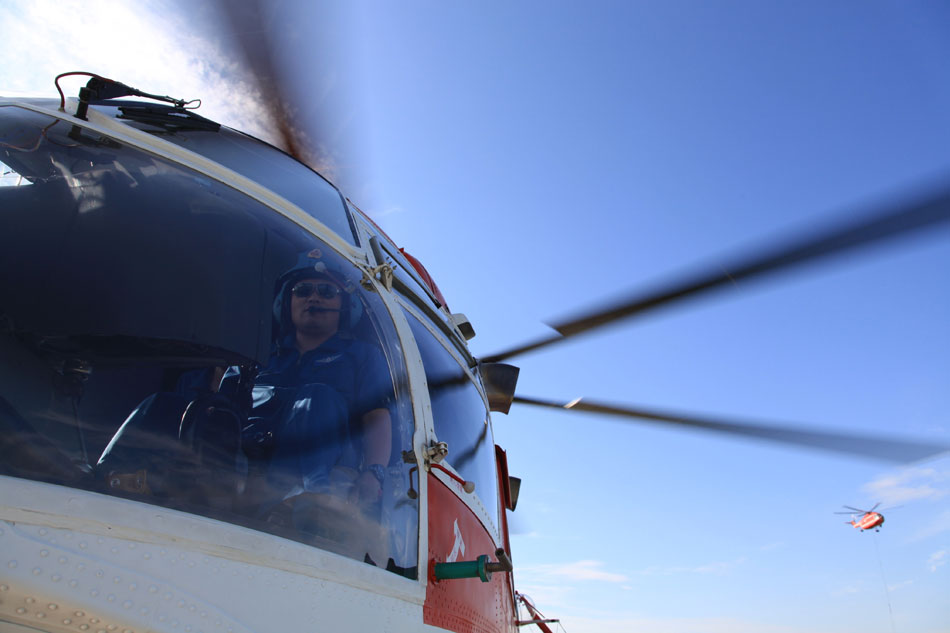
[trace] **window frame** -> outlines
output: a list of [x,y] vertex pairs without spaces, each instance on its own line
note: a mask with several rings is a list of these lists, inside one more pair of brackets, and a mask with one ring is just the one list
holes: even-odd
[[[477,487],[473,493],[458,493],[458,483],[439,469],[432,469],[428,472],[456,493],[458,497],[480,520],[497,545],[502,546],[501,519],[493,518],[501,511],[497,481],[497,462],[494,458],[494,430],[487,398],[478,375],[457,350],[455,345],[450,343],[440,327],[418,309],[415,302],[400,293],[393,293],[396,302],[405,312],[398,317],[406,320],[406,327],[410,328],[407,314],[417,319],[459,366],[475,388],[485,408],[486,420],[491,438],[492,472],[495,478],[491,482],[495,489],[494,498],[495,504],[499,506],[493,513],[488,508]],[[435,423],[425,370],[422,361],[422,355],[414,336],[410,330],[413,339],[414,355],[418,362],[423,387],[417,393],[425,393],[425,409],[426,445],[432,445],[440,441],[435,430]],[[447,458],[438,463],[458,477],[463,477],[451,464],[451,451]]]

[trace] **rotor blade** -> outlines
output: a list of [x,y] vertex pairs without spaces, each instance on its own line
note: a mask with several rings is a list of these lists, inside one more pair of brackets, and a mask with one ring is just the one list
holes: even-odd
[[870,512],[874,512],[881,504],[881,502],[879,502],[872,506],[871,509],[867,511]]
[[479,436],[471,446],[456,455],[448,455],[449,462],[457,471],[461,472],[462,468],[465,468],[470,461],[475,458],[479,450],[483,445],[488,434],[489,425],[485,424]]
[[927,442],[818,430],[806,430],[794,427],[734,422],[703,417],[599,403],[579,399],[566,403],[515,395],[513,403],[597,413],[673,425],[712,432],[727,433],[744,437],[837,452],[898,463],[917,461],[950,450],[950,447]]
[[[845,505],[841,506],[846,508],[852,512],[856,512],[865,513],[868,511],[860,509]],[[845,514],[847,513],[843,513],[841,514]]]
[[497,362],[565,340],[569,338],[672,303],[736,285],[741,280],[764,276],[825,258],[890,240],[947,222],[950,218],[950,189],[945,188],[934,194],[924,196],[879,210],[871,216],[864,214],[861,220],[838,226],[764,249],[749,256],[739,258],[711,273],[703,270],[648,292],[632,295],[613,301],[607,306],[566,321],[549,324],[557,333],[483,358],[484,362]]
[[348,99],[347,83],[338,79],[346,74],[340,67],[345,54],[342,46],[337,11],[342,9],[330,3],[309,6],[302,3],[275,3],[262,0],[217,0],[213,5],[215,21],[209,30],[230,53],[252,88],[246,96],[246,115],[255,119],[248,126],[252,131],[256,128],[290,155],[326,176],[335,179],[340,162],[349,160],[340,156],[352,149],[340,133],[349,114],[345,103]]
[[259,0],[247,0],[239,3],[220,0],[217,7],[224,20],[224,29],[229,36],[228,41],[240,55],[242,63],[247,69],[247,75],[256,85],[273,126],[280,147],[297,159],[305,163],[303,146],[293,125],[288,107],[290,100],[286,93],[286,85],[274,56],[274,43]]

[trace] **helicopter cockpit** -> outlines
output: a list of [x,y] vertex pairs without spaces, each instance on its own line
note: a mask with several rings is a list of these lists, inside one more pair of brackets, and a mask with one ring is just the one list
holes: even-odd
[[[0,474],[105,493],[202,515],[291,538],[413,578],[418,577],[418,471],[411,456],[416,425],[402,348],[391,314],[360,268],[338,253],[347,244],[358,244],[356,227],[339,192],[318,175],[270,146],[235,132],[176,124],[171,135],[165,123],[127,115],[131,127],[154,133],[242,174],[242,157],[256,180],[306,211],[331,231],[332,245],[248,195],[176,162],[52,116],[16,106],[0,106],[0,204],[4,224],[17,230],[0,232]],[[300,396],[273,404],[286,384],[261,384],[288,334],[278,305],[306,292],[343,295],[353,319],[341,319],[334,334],[340,341],[336,353],[308,359],[332,374],[344,356],[355,345],[383,371],[372,383],[383,386],[375,401],[388,417],[386,456],[369,461],[362,435],[366,433],[348,396],[332,392],[332,384],[358,378],[337,375],[319,390],[308,393],[312,427],[328,431],[308,438],[288,432],[288,410],[299,408]],[[308,256],[316,271],[304,290],[288,286],[286,273],[298,266]],[[361,477],[377,480],[379,492],[371,499],[356,492]],[[480,455],[494,446],[475,432]],[[485,408],[474,388],[475,408]],[[491,482],[491,468],[478,477]],[[270,409],[257,404],[270,398]]]

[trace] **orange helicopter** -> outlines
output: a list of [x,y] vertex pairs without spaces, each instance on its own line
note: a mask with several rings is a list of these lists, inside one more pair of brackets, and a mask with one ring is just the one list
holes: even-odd
[[[852,514],[852,520],[846,522],[863,532],[872,529],[879,531],[885,520],[883,514],[874,511],[880,506],[880,502],[874,505],[870,510],[864,510],[845,505],[843,507],[848,509],[848,512],[836,512],[836,514]],[[858,519],[856,513],[861,513],[862,516]]]

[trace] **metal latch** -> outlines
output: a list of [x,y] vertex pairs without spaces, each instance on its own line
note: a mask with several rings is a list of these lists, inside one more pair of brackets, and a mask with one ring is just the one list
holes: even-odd
[[[370,237],[370,246],[374,256],[377,266],[369,268],[367,275],[378,279],[388,291],[392,289],[394,272],[392,266],[385,258],[377,236]],[[364,279],[364,287],[370,287],[368,279]]]
[[437,464],[441,462],[447,455],[449,451],[448,446],[446,442],[433,442],[430,446],[425,449],[425,456],[427,461]]

